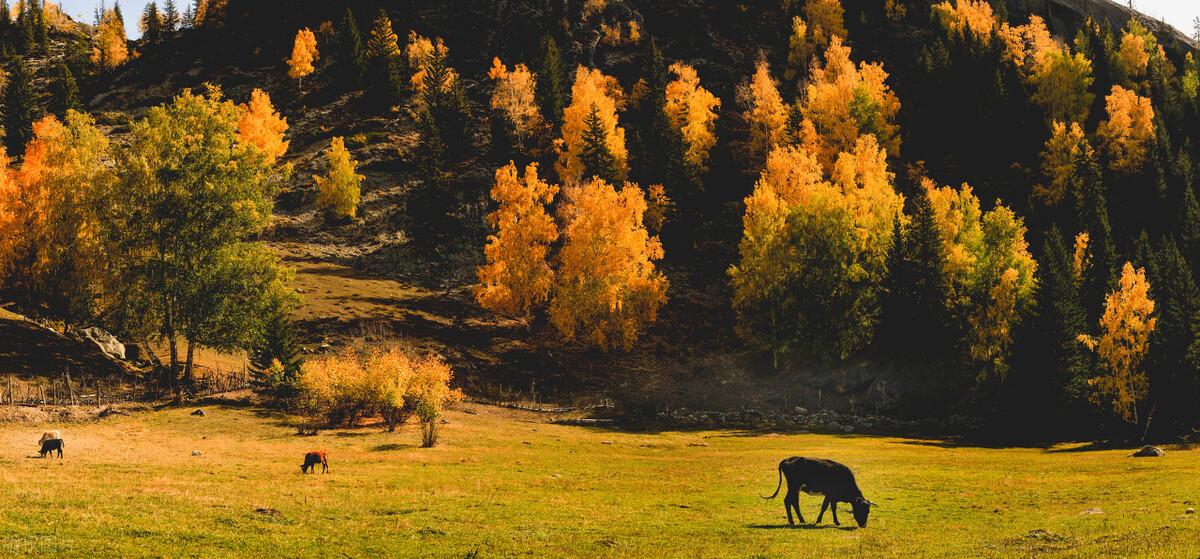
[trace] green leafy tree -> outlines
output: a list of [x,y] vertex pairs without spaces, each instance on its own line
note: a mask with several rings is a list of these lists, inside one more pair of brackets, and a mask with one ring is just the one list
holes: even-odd
[[255,388],[279,400],[287,401],[298,393],[299,385],[299,375],[304,362],[302,351],[295,328],[287,313],[287,309],[275,309],[265,325],[262,335],[249,352],[250,371]]
[[374,20],[366,46],[366,54],[367,66],[365,80],[365,87],[368,99],[373,107],[379,110],[385,110],[400,100],[404,89],[404,81],[400,71],[401,55],[397,36],[393,29],[392,23],[385,10],[381,9]]
[[1179,230],[1180,244],[1182,251],[1187,257],[1193,274],[1200,274],[1200,202],[1195,194],[1194,188],[1190,187],[1184,189]]
[[1075,276],[1073,254],[1057,227],[1052,227],[1044,239],[1039,271],[1040,277],[1038,298],[1037,329],[1047,347],[1054,373],[1053,384],[1063,391],[1063,400],[1069,403],[1080,403],[1087,400],[1087,382],[1092,361],[1077,340],[1078,333],[1087,331],[1087,318],[1081,297],[1079,279]]
[[[123,256],[117,264],[124,306],[138,311],[126,329],[146,335],[157,335],[170,345],[170,372],[181,401],[185,385],[191,384],[196,347],[251,349],[261,335],[273,309],[281,308],[292,295],[285,287],[287,276],[278,258],[257,239],[269,224],[276,187],[268,157],[255,147],[239,142],[238,125],[242,110],[211,85],[203,96],[184,91],[169,104],[154,108],[131,127],[128,142],[118,156],[120,183],[106,221],[112,242]],[[186,340],[186,359],[181,361],[178,339]]]
[[1156,252],[1150,269],[1152,296],[1158,304],[1158,326],[1151,334],[1148,368],[1150,387],[1150,399],[1157,407],[1156,424],[1166,425],[1165,432],[1176,434],[1188,430],[1198,416],[1194,406],[1200,396],[1200,290],[1186,260],[1173,241],[1165,238]]
[[140,27],[143,33],[142,38],[144,43],[152,45],[161,43],[163,35],[163,20],[156,2],[150,2],[144,8],[140,23]]
[[946,306],[949,295],[948,279],[945,273],[946,257],[936,217],[927,192],[922,187],[912,198],[912,212],[908,225],[902,228],[899,215],[894,226],[894,242],[889,265],[888,293],[884,308],[882,341],[890,354],[905,358],[935,362],[948,356],[947,349],[953,347],[955,336],[951,331],[952,321]]
[[166,0],[162,13],[162,29],[165,34],[170,35],[174,34],[179,28],[181,21],[181,17],[176,4],[175,0]]
[[1079,214],[1078,220],[1082,230],[1087,233],[1089,241],[1088,254],[1088,268],[1081,273],[1082,280],[1081,293],[1089,324],[1098,321],[1103,309],[1106,296],[1112,286],[1116,270],[1116,258],[1101,168],[1093,150],[1087,148],[1077,166],[1080,197],[1078,206]]

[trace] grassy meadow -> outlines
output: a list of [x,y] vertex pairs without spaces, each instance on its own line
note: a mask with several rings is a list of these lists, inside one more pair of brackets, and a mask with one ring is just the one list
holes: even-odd
[[[62,428],[66,446],[65,459],[37,459],[35,444],[44,426],[2,425],[0,432],[0,556],[115,557],[871,557],[1196,557],[1200,552],[1200,518],[1184,511],[1200,498],[1200,451],[1170,448],[1165,459],[1132,459],[1126,450],[1093,450],[1071,445],[1045,449],[959,447],[934,440],[735,431],[635,433],[541,423],[538,417],[465,403],[449,413],[440,447],[420,449],[415,425],[388,434],[374,428],[326,431],[315,437],[298,437],[284,417],[250,407],[210,405],[204,418],[189,415],[196,408],[171,408]],[[777,461],[789,455],[824,456],[852,466],[867,497],[878,504],[866,529],[854,529],[847,509],[837,530],[827,515],[822,526],[787,529],[781,499],[761,500],[775,488]],[[329,450],[331,474],[304,476],[299,469],[302,452],[314,448]],[[801,495],[801,508],[809,522],[815,519],[821,498]]]

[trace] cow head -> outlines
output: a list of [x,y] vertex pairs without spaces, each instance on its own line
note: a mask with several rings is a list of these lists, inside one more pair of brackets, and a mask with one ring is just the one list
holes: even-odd
[[865,528],[867,524],[871,508],[874,504],[860,496],[851,503],[855,520],[860,528]]

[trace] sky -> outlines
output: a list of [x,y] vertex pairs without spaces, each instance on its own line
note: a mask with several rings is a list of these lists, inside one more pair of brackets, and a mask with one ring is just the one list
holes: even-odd
[[[1192,19],[1200,15],[1200,3],[1196,0],[1134,0],[1135,8],[1144,13],[1157,19],[1164,19],[1190,37],[1193,33]],[[97,0],[58,0],[69,15],[80,21],[92,22]],[[124,0],[121,4],[122,10],[126,17],[127,32],[132,39],[140,35],[138,28],[138,17],[148,0]],[[183,11],[190,0],[176,0],[179,10]],[[1117,0],[1123,3],[1129,0]]]

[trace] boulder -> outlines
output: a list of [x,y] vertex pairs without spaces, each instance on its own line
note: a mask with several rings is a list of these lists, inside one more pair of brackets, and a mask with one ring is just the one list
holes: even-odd
[[1160,457],[1165,456],[1165,451],[1155,446],[1147,445],[1130,455],[1132,457]]
[[117,338],[100,328],[94,326],[82,329],[79,333],[82,337],[95,343],[100,349],[104,353],[116,359],[124,360],[126,357],[126,348]]
[[202,417],[206,415],[206,412],[202,409],[197,409],[190,414],[193,416],[200,416]]

